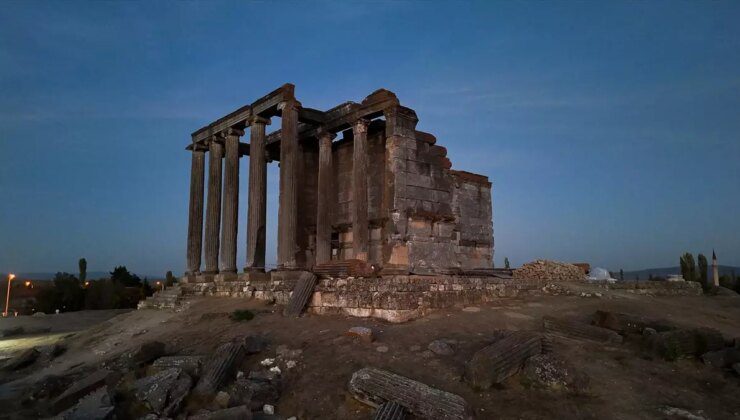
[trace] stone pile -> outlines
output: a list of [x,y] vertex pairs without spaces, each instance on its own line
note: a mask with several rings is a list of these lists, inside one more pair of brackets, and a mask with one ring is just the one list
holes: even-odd
[[283,370],[296,368],[302,353],[302,349],[291,349],[283,345],[277,347],[275,357],[262,360],[253,370],[243,372],[239,370],[245,357],[262,352],[268,346],[265,336],[253,335],[237,338],[222,344],[211,355],[168,355],[164,344],[157,341],[146,342],[104,363],[105,368],[95,371],[81,370],[73,375],[63,377],[47,376],[27,390],[27,402],[38,407],[37,415],[68,420],[106,420],[112,418],[137,418],[146,419],[171,418],[224,419],[241,418],[248,419],[257,416],[274,415],[282,385],[281,376]]
[[513,279],[541,280],[546,281],[582,281],[586,279],[583,269],[571,264],[548,260],[536,260],[536,261],[525,264],[513,271]]

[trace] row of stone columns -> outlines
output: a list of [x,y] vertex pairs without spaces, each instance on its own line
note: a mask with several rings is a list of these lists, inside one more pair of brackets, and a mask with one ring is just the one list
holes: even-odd
[[[241,130],[227,129],[208,141],[209,165],[204,247],[205,251],[205,274],[236,273],[236,262],[238,221],[239,171],[239,137],[244,134]],[[300,103],[293,100],[281,103],[280,191],[278,221],[278,266],[284,268],[296,268],[297,236],[297,196],[299,147],[297,128]],[[250,151],[247,232],[247,270],[261,270],[265,268],[266,218],[266,166],[267,162],[265,129],[270,120],[254,115],[248,122],[250,129]],[[354,137],[352,182],[353,198],[352,224],[354,256],[367,262],[369,232],[367,206],[367,120],[360,119],[353,126]],[[318,189],[316,231],[316,264],[331,260],[331,225],[332,141],[335,136],[332,132],[319,131],[319,148]],[[204,198],[205,146],[193,144],[192,156],[187,255],[187,268],[190,275],[200,273]]]

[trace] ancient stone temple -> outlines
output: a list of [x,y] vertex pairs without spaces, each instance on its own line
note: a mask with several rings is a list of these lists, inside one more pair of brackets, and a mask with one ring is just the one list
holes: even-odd
[[[294,97],[294,85],[287,84],[248,105],[244,106],[194,132],[188,149],[192,155],[188,234],[186,283],[227,282],[265,271],[266,218],[267,172],[267,164],[278,161],[280,170],[277,245],[277,267],[279,271],[317,269],[344,261],[362,263],[377,276],[416,274],[453,274],[492,268],[493,244],[491,185],[487,177],[453,169],[445,148],[437,144],[434,135],[416,130],[418,119],[413,109],[402,106],[394,93],[383,89],[375,91],[359,103],[347,102],[325,111],[305,107]],[[246,245],[237,244],[239,193],[248,193]],[[244,189],[239,186],[239,170],[249,170],[249,185]],[[247,255],[243,274],[236,265],[239,248]],[[279,117],[280,128],[266,136],[266,129],[274,117]],[[248,156],[248,169],[239,164],[243,156]]]

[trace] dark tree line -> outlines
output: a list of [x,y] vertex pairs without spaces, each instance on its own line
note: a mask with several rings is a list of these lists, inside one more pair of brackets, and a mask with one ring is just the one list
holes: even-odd
[[[125,266],[117,266],[110,274],[109,278],[89,281],[86,274],[87,264],[84,258],[79,260],[79,277],[65,272],[58,272],[53,279],[53,286],[41,288],[36,296],[36,301],[33,309],[38,312],[53,313],[58,310],[62,312],[75,311],[85,309],[115,309],[136,307],[137,303],[154,292],[146,278],[142,280],[136,275],[129,272]],[[171,277],[169,272],[168,283]]]

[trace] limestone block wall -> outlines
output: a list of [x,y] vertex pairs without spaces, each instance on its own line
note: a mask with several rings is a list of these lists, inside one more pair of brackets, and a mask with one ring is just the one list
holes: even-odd
[[395,207],[391,209],[393,223],[387,237],[388,250],[385,261],[390,266],[406,266],[410,272],[419,274],[452,273],[462,270],[493,268],[493,245],[491,184],[485,176],[450,169],[451,164],[446,155],[446,149],[433,143],[437,141],[432,135],[415,130],[411,138],[406,130],[404,136],[396,135],[388,139],[386,159],[393,183],[393,203]]
[[535,295],[542,294],[543,282],[535,280],[531,281],[515,281],[490,277],[450,276],[412,276],[394,276],[368,279],[364,278],[326,279],[320,280],[309,303],[309,312],[319,314],[341,314],[360,317],[371,317],[383,319],[392,322],[403,322],[423,316],[437,309],[468,306],[496,300],[524,295]]

